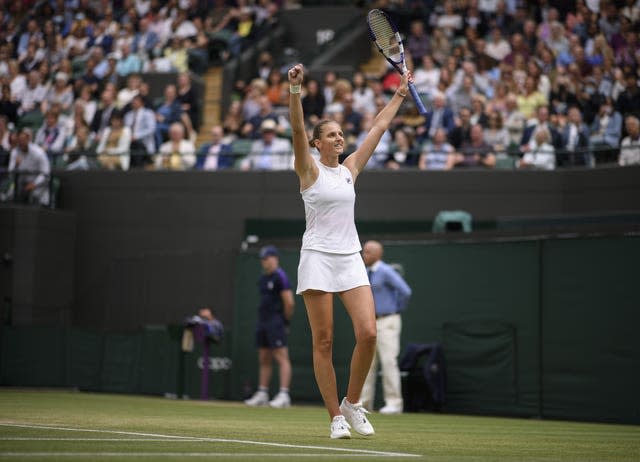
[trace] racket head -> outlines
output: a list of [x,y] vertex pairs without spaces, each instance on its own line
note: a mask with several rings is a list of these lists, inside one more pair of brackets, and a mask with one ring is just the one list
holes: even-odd
[[398,65],[402,64],[404,60],[403,44],[398,30],[395,25],[383,11],[379,9],[374,9],[369,11],[367,18],[370,38],[374,42],[381,53],[389,60]]

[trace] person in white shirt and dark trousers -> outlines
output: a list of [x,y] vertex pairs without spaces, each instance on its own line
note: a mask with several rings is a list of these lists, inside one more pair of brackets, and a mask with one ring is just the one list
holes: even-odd
[[375,304],[377,331],[376,351],[361,394],[361,401],[366,408],[373,409],[378,363],[381,367],[383,391],[385,404],[380,410],[380,414],[398,414],[403,412],[403,401],[400,372],[397,359],[400,352],[400,339],[402,323],[400,313],[407,307],[412,291],[399,272],[392,266],[382,260],[383,252],[383,245],[377,241],[369,241],[364,244],[362,253],[371,284]]

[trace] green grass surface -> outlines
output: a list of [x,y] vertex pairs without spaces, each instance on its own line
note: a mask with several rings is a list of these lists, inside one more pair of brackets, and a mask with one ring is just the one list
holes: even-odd
[[39,461],[150,460],[172,461],[215,460],[293,461],[360,460],[419,460],[439,462],[460,461],[560,461],[564,462],[605,461],[640,461],[640,426],[633,426],[434,414],[409,414],[385,416],[372,412],[371,419],[377,432],[374,437],[366,438],[355,435],[351,440],[332,440],[328,437],[329,423],[326,412],[320,406],[294,406],[290,409],[248,408],[240,403],[169,400],[161,398],[59,391],[0,389],[0,460]]

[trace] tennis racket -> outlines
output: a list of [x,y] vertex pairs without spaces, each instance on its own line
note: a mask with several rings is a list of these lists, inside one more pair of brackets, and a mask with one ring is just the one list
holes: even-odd
[[[390,64],[402,75],[407,72],[403,44],[399,31],[387,15],[382,11],[378,9],[374,9],[368,12],[367,20],[370,37],[378,49]],[[408,86],[419,112],[422,115],[426,115],[427,112],[413,83],[409,82]]]

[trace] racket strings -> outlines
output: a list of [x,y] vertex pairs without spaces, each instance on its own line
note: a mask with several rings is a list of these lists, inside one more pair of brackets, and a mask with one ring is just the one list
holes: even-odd
[[402,46],[397,34],[390,24],[387,18],[380,12],[373,10],[369,13],[368,18],[369,26],[373,36],[374,40],[385,56],[399,63],[402,58],[401,55],[403,51]]

